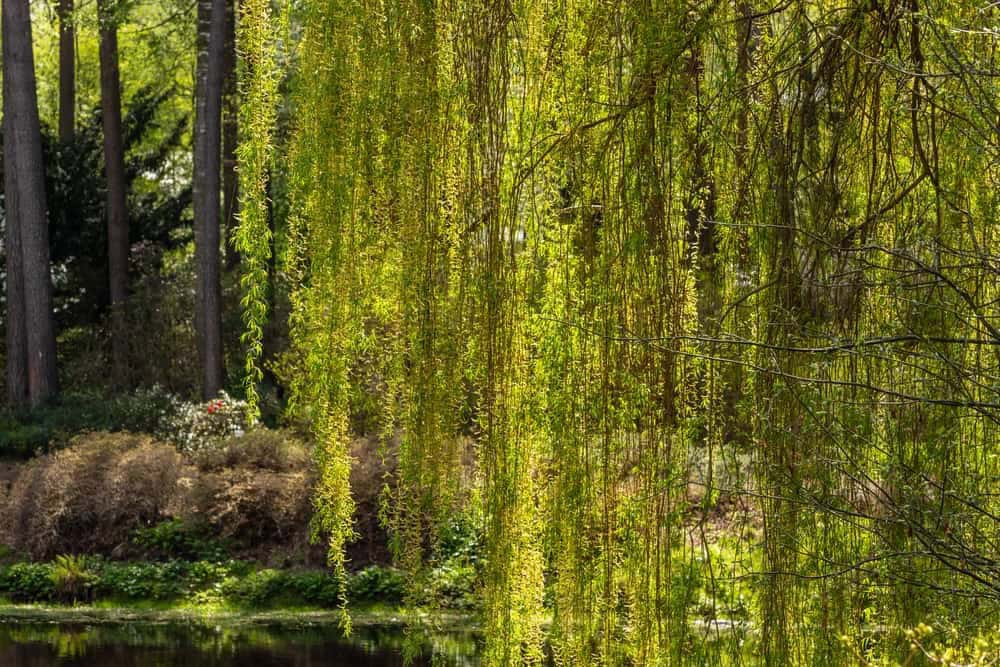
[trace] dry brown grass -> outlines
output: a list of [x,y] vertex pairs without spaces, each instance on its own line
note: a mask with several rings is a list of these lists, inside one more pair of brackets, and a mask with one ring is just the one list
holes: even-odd
[[309,468],[311,461],[309,449],[305,443],[290,431],[278,430],[254,429],[240,437],[230,439],[218,447],[201,450],[193,455],[195,464],[203,471],[216,472],[226,469],[241,468],[256,469],[283,473],[303,471]]
[[[314,481],[312,456],[308,445],[289,431],[258,430],[189,456],[181,454],[172,446],[141,435],[96,433],[79,436],[65,449],[0,472],[0,543],[39,560],[62,554],[97,553],[114,557],[136,555],[130,540],[135,529],[173,518],[207,530],[210,535],[227,540],[232,555],[278,565],[320,564],[326,559],[324,546],[308,544]],[[377,518],[383,486],[393,484],[398,437],[383,445],[374,438],[357,438],[351,446],[358,463],[352,468],[351,483],[357,506],[356,527],[359,539],[347,548],[353,566],[389,562],[387,534]]]
[[174,448],[144,436],[100,433],[78,437],[66,450],[38,458],[27,464],[12,484],[0,512],[0,540],[12,548],[38,558],[49,558],[61,553],[113,552],[127,544],[129,535],[135,527],[154,523],[164,518],[175,496],[183,464],[181,457]]

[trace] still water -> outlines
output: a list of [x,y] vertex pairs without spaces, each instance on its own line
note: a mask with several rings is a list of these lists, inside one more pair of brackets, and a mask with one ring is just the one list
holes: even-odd
[[458,634],[409,637],[400,629],[356,628],[350,641],[341,637],[335,628],[216,627],[202,624],[70,623],[5,622],[0,625],[0,666],[5,667],[312,667],[395,667],[404,665],[406,653],[415,656],[409,664],[420,666],[468,667],[478,665],[476,643],[471,635]]

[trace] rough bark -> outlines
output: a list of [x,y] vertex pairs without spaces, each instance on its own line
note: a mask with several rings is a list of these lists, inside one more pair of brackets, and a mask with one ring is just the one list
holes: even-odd
[[[15,310],[18,287],[22,287],[23,317],[23,334],[17,332],[17,317],[7,323],[13,330],[14,346],[7,356],[17,357],[23,349],[27,381],[27,399],[33,407],[44,403],[57,393],[56,352],[49,253],[46,195],[31,32],[29,0],[2,0],[2,29],[3,35],[5,191],[9,198],[7,210],[9,248],[14,250],[15,266],[20,263],[21,284],[14,278]],[[24,396],[22,386],[15,377],[13,400]],[[8,377],[19,371],[17,359],[8,368]],[[18,340],[23,335],[23,345]]]
[[194,143],[194,215],[197,275],[196,288],[196,320],[202,376],[202,394],[207,399],[216,396],[223,386],[223,357],[221,327],[220,243],[221,239],[220,175],[221,171],[221,127],[226,11],[225,0],[198,0],[199,52],[196,91],[196,113]]
[[107,220],[109,287],[111,306],[112,370],[114,383],[120,388],[128,384],[128,335],[127,320],[129,233],[126,204],[126,185],[124,167],[124,152],[122,132],[121,92],[117,35],[117,27],[109,0],[98,0],[100,18],[100,69],[105,168],[107,183]]
[[57,11],[59,19],[60,34],[59,39],[59,136],[62,141],[68,141],[75,135],[75,114],[76,92],[75,69],[75,28],[73,22],[74,0],[59,0]]
[[[6,265],[6,302],[7,308],[5,316],[6,336],[6,379],[7,401],[14,406],[23,406],[28,400],[27,358],[23,274],[23,263],[21,255],[20,230],[16,213],[17,197],[16,169],[4,169],[4,188],[5,229],[4,246]],[[10,116],[6,106],[11,97],[7,87],[8,77],[4,76],[3,100],[4,104],[4,138],[11,136],[6,126]],[[13,164],[13,141],[4,140],[4,165]]]

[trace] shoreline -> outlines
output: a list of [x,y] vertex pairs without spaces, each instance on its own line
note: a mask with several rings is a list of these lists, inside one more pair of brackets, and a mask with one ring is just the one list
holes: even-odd
[[[320,627],[337,629],[342,634],[343,612],[339,610],[296,608],[265,610],[250,610],[219,606],[197,605],[158,608],[124,604],[99,605],[87,604],[76,605],[20,604],[0,599],[0,624],[33,622],[78,624],[127,623],[160,624],[210,624],[230,627],[245,626],[260,626],[290,628]],[[446,633],[475,633],[479,631],[479,621],[471,615],[396,608],[377,608],[348,609],[350,625],[355,628],[384,628],[403,629],[415,625]]]

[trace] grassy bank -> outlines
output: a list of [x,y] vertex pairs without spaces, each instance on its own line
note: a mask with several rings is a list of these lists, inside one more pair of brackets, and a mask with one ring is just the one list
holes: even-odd
[[[210,624],[227,627],[253,626],[294,627],[310,626],[336,628],[344,621],[342,611],[307,606],[299,607],[264,609],[242,608],[224,604],[194,604],[186,602],[162,603],[164,602],[118,600],[76,605],[31,603],[18,603],[0,596],[0,624],[15,622],[76,623],[185,623]],[[367,604],[349,610],[352,627],[404,628],[416,624],[430,626],[441,632],[475,632],[479,627],[475,616],[467,613],[442,611],[429,612],[389,605]]]
[[[95,608],[125,608],[156,611],[186,609],[200,613],[219,611],[315,610],[336,613],[346,596],[353,608],[393,608],[402,606],[407,592],[404,575],[392,567],[372,566],[339,577],[326,570],[266,568],[252,562],[233,560],[114,561],[92,556],[61,556],[50,562],[14,562],[0,567],[0,595],[12,603],[34,605],[89,605]],[[474,607],[471,580],[464,579],[457,586],[453,571],[438,567],[436,576],[430,576],[423,582],[422,599],[434,607],[465,614]]]

